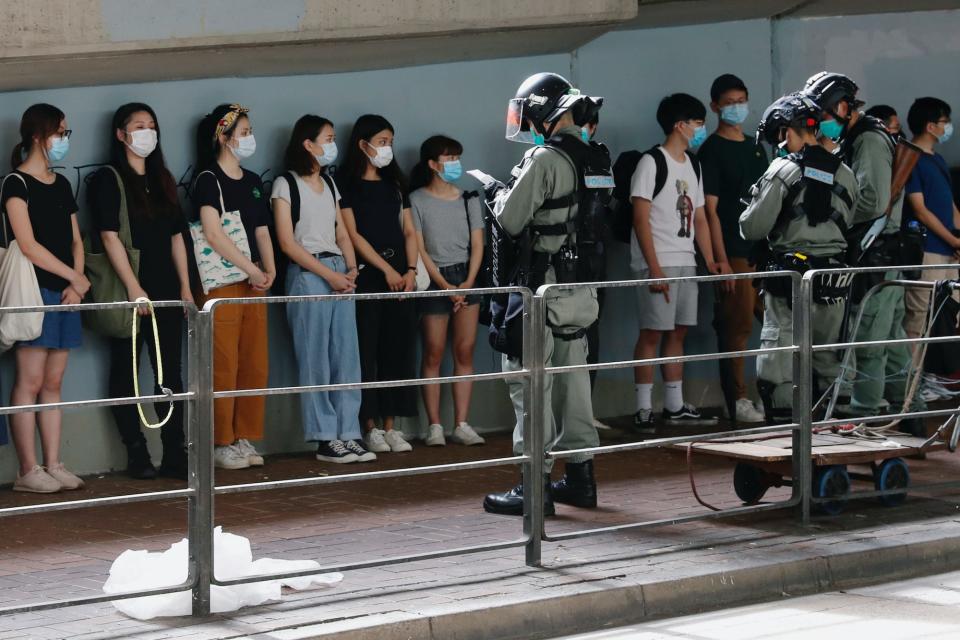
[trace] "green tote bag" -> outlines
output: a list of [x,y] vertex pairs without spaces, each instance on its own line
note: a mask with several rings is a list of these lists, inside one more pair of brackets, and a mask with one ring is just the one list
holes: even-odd
[[[90,237],[84,238],[85,257],[85,274],[91,284],[89,298],[94,303],[122,302],[127,300],[126,289],[113,267],[106,252],[92,253]],[[131,312],[129,308],[86,311],[83,315],[84,323],[90,330],[106,337],[117,338],[132,338]],[[134,274],[139,278],[140,250],[133,248],[125,190],[121,177],[114,167],[107,165],[116,177],[120,194],[119,223],[119,238],[124,247]]]

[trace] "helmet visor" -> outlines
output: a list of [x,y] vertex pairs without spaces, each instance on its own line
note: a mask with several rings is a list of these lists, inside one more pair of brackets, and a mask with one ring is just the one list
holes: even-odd
[[533,138],[524,114],[524,103],[523,99],[511,99],[508,103],[505,134],[506,139],[510,141],[532,144]]

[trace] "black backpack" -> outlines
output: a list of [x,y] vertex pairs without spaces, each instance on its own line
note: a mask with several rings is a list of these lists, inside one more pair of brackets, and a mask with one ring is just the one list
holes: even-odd
[[[621,153],[613,166],[615,186],[611,205],[613,212],[613,221],[611,228],[614,239],[629,244],[633,230],[633,207],[630,194],[633,175],[642,157],[649,154],[654,158],[656,169],[654,192],[652,197],[656,198],[666,184],[668,170],[665,157],[659,145],[644,151],[632,150]],[[686,153],[692,164],[698,183],[701,179],[701,165],[695,154],[687,149]]]
[[[286,295],[285,286],[287,271],[290,261],[280,248],[275,218],[271,216],[270,223],[270,232],[276,270],[276,277],[270,289],[271,294],[279,296]],[[291,221],[294,232],[299,221],[301,204],[299,190],[294,173],[288,170],[283,176],[288,184],[290,193],[290,199]],[[332,178],[325,173],[321,172],[321,176],[330,192],[335,196],[336,192]]]

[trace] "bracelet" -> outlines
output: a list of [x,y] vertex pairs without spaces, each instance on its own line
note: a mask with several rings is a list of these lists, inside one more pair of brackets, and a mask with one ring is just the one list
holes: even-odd
[[412,271],[416,272],[417,271],[417,267],[415,266],[408,266],[407,272]]

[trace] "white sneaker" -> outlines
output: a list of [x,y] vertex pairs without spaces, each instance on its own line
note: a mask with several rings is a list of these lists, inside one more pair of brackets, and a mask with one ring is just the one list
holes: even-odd
[[250,442],[245,439],[240,439],[233,445],[241,454],[246,455],[250,466],[264,466],[264,459]]
[[763,413],[759,411],[752,401],[746,398],[741,398],[737,400],[735,409],[736,413],[736,418],[738,422],[751,423],[764,423],[766,419]]
[[377,453],[391,452],[391,447],[385,440],[384,435],[385,433],[382,429],[374,428],[365,434],[364,439],[365,448],[369,451]]
[[458,444],[467,445],[465,446],[481,445],[485,443],[485,439],[476,433],[472,427],[467,422],[461,422],[455,429],[450,439]]
[[431,424],[429,427],[429,435],[424,439],[424,443],[428,446],[445,446],[446,442],[445,440],[443,426],[440,424]]
[[227,445],[223,446],[216,446],[214,449],[214,465],[218,468],[232,470],[248,468],[251,466],[247,455],[238,450],[236,446],[232,445]]
[[393,452],[407,452],[412,450],[412,446],[405,440],[398,431],[394,430],[386,431],[383,437],[385,442],[389,446],[389,450]]
[[13,491],[36,493],[52,493],[60,491],[62,487],[59,481],[58,481],[39,465],[35,465],[28,473],[22,476],[18,474],[13,486]]
[[73,490],[82,488],[86,485],[83,480],[68,470],[66,468],[62,462],[47,468],[47,473],[57,481],[63,490]]

